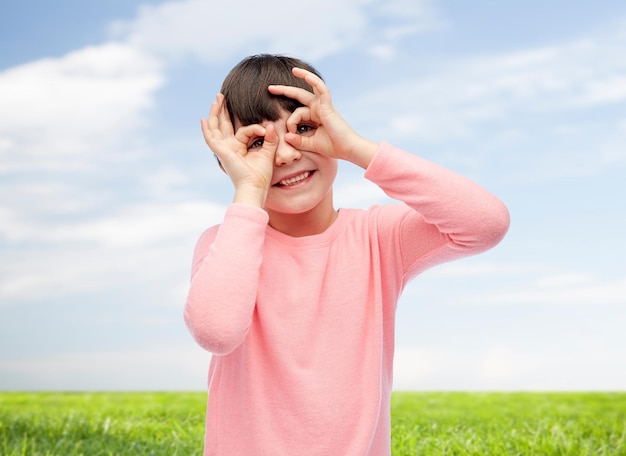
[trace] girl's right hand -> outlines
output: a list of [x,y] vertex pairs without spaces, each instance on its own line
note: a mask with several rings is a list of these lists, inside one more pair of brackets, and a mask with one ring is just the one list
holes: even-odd
[[[235,131],[226,108],[224,96],[218,93],[216,101],[212,103],[208,119],[202,119],[201,124],[203,135],[207,144],[218,158],[221,166],[232,181],[235,188],[234,202],[264,207],[265,201],[271,182],[273,170],[273,161],[278,142],[278,138],[271,124],[266,128],[258,124],[254,124],[240,127]],[[251,148],[257,141],[262,141],[262,146]]]

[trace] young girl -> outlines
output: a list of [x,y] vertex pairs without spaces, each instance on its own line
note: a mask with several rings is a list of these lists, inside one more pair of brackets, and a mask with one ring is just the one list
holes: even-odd
[[[194,253],[191,284],[183,318],[199,344],[213,354],[209,372],[209,391],[204,455],[382,456],[390,454],[390,409],[396,303],[406,283],[422,271],[439,263],[482,252],[498,243],[509,227],[508,210],[494,195],[460,175],[384,143],[377,144],[360,136],[335,112],[328,89],[315,69],[300,60],[283,56],[262,55],[246,58],[230,72],[202,127],[205,140],[234,185],[233,203],[227,208],[223,222],[201,234]],[[347,160],[364,169],[366,177],[399,202],[363,210],[334,208],[332,188],[339,160]]]

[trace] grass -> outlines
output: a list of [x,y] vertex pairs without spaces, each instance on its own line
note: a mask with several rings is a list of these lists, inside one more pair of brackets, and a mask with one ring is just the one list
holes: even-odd
[[196,393],[0,393],[0,453],[4,456],[53,456],[166,455],[170,456],[201,455],[203,442],[205,401],[206,394]]
[[[392,398],[392,452],[393,456],[416,455],[626,455],[626,393],[413,393],[395,392]],[[4,456],[47,455],[51,456],[148,455],[201,455],[204,429],[205,393],[167,393],[0,393],[0,453]]]
[[626,455],[626,393],[395,393],[392,398],[392,446],[394,455],[566,455],[579,456]]

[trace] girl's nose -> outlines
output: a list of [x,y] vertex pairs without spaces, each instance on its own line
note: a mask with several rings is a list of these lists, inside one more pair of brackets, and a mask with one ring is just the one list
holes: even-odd
[[279,143],[276,150],[275,157],[275,166],[285,166],[297,161],[302,157],[301,152],[297,149],[293,147],[284,140],[284,137],[279,139]]

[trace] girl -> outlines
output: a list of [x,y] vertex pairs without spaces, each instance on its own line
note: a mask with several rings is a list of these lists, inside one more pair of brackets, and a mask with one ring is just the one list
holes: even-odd
[[[234,185],[234,196],[221,224],[204,231],[195,248],[190,289],[184,312],[185,323],[198,343],[213,354],[209,374],[209,392],[204,455],[287,455],[354,456],[390,454],[390,398],[392,387],[395,307],[404,286],[421,271],[440,263],[478,253],[495,246],[509,229],[508,210],[495,196],[462,176],[385,143],[377,144],[357,134],[335,111],[328,88],[313,67],[297,59],[273,55],[259,55],[244,59],[228,75],[207,119],[202,119],[203,136]],[[332,188],[339,160],[346,160],[366,170],[363,175],[399,202],[363,210],[334,208]]]

